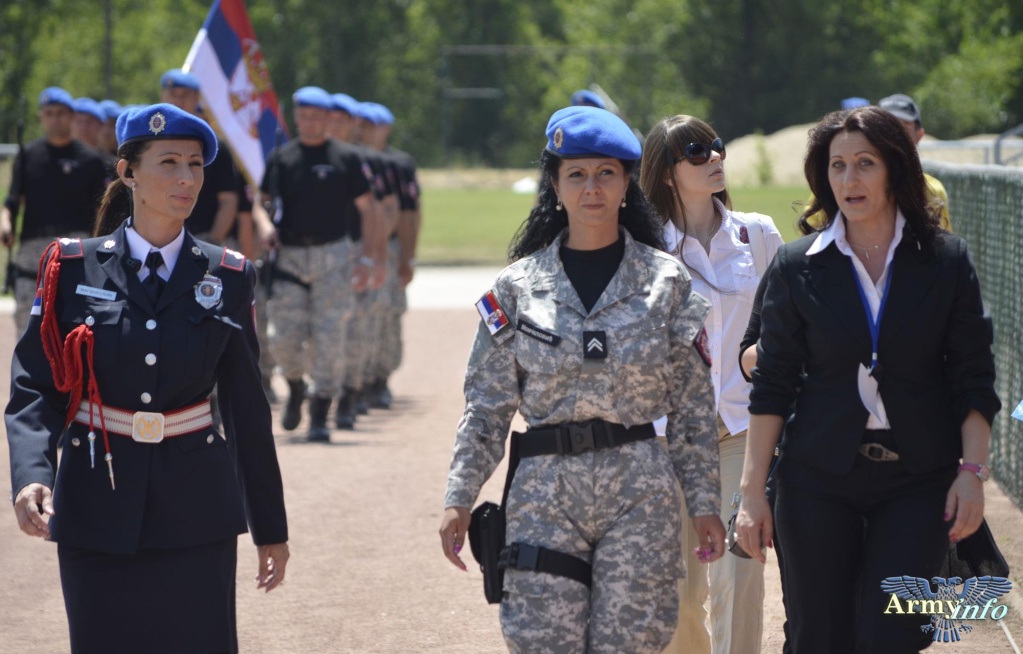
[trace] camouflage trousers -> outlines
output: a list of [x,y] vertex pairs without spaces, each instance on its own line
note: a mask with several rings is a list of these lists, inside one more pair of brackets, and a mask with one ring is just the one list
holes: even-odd
[[400,247],[395,239],[389,244],[386,281],[381,291],[377,309],[379,317],[379,337],[369,369],[369,380],[386,379],[399,367],[403,353],[401,318],[407,308],[407,301],[405,288],[401,286],[398,276]]
[[354,294],[353,307],[348,325],[348,336],[349,354],[346,358],[343,384],[346,389],[361,390],[370,380],[370,364],[377,350],[380,337],[380,314],[377,309],[378,301],[381,290],[368,290]]
[[254,295],[255,305],[256,332],[260,351],[260,359],[259,363],[264,383],[269,382],[272,378],[276,363],[270,345],[269,332],[268,301],[267,292],[262,273],[257,270],[257,282]]
[[[18,269],[24,273],[17,276],[13,285],[15,302],[14,319],[18,338],[23,334],[28,324],[31,310],[35,297],[37,288],[35,275],[38,270],[40,259],[47,246],[53,241],[53,237],[22,240],[14,257],[14,262]],[[81,232],[69,233],[68,238],[87,238],[88,234]]]
[[667,454],[655,440],[649,440],[600,451],[573,455],[550,455],[521,459],[508,498],[507,541],[540,545],[590,561],[593,567],[592,589],[566,577],[508,568],[504,582],[505,595],[500,607],[502,632],[510,652],[534,653],[658,653],[670,642],[678,620],[678,579],[684,576],[680,547],[681,531],[681,490]]
[[295,380],[308,373],[313,385],[312,394],[321,397],[331,397],[338,394],[346,352],[346,339],[352,299],[351,280],[352,270],[351,243],[347,238],[317,246],[283,246],[278,253],[277,266],[280,271],[293,275],[307,284],[308,289],[295,282],[275,279],[271,298],[268,303],[268,316],[274,327],[271,338],[271,345],[274,357],[286,379]]

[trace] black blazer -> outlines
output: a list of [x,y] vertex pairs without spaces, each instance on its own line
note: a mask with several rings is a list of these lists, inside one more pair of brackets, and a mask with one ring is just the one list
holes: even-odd
[[[984,314],[979,282],[963,238],[941,232],[931,248],[920,248],[908,229],[896,250],[890,272],[892,279],[879,336],[879,388],[903,463],[913,474],[922,474],[957,462],[962,455],[961,424],[970,410],[977,409],[990,423],[1001,406],[994,390],[993,334],[990,318]],[[871,352],[870,331],[851,262],[833,243],[812,257],[805,254],[818,235],[810,235],[781,247],[768,272],[758,350],[758,367],[754,370],[750,413],[788,416],[795,400],[795,414],[785,427],[785,456],[835,474],[845,474],[852,468],[869,414],[859,398],[857,376],[859,364],[869,365]],[[807,376],[797,392],[803,370]]]
[[[54,488],[54,515],[50,523],[52,538],[59,543],[113,553],[132,553],[141,548],[179,548],[211,543],[243,533],[248,522],[256,544],[273,544],[288,540],[281,478],[273,440],[269,405],[262,390],[252,309],[254,270],[240,255],[226,254],[223,248],[195,240],[186,232],[181,254],[156,306],[152,306],[132,266],[122,226],[109,236],[81,241],[81,256],[62,256],[55,308],[61,338],[91,317],[95,343],[95,371],[104,404],[131,411],[167,412],[205,400],[217,383],[225,437],[209,429],[147,445],[109,433],[117,490],[111,490],[99,428],[94,469],[90,465],[87,426],[73,422],[64,430],[68,395],[56,391],[40,335],[41,315],[32,317],[14,352],[10,398],[5,417],[10,449],[13,493],[34,481]],[[222,280],[222,305],[206,310],[195,300],[195,286],[207,272]],[[90,297],[79,292],[79,285],[111,291],[113,299]],[[63,450],[57,467],[57,442],[63,434]],[[157,356],[153,366],[145,361],[150,353]]]

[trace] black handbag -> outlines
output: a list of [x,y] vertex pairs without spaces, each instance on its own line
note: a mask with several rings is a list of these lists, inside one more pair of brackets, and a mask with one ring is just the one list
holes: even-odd
[[734,493],[732,503],[732,512],[726,528],[726,540],[725,545],[728,552],[740,558],[747,559],[751,559],[750,554],[746,552],[738,542],[736,531],[736,526],[737,518],[741,501],[741,493]]

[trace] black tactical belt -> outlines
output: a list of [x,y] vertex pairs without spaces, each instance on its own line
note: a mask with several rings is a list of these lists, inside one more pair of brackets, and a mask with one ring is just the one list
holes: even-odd
[[569,578],[592,588],[592,565],[578,557],[553,550],[543,547],[517,542],[503,549],[499,558],[499,568],[503,569],[508,568],[541,572]]
[[525,457],[555,454],[578,454],[589,451],[597,451],[611,448],[626,444],[656,438],[656,433],[652,423],[647,423],[630,427],[601,420],[593,420],[579,423],[565,423],[556,426],[530,429],[525,433],[516,433],[517,437],[518,457]]
[[8,268],[8,274],[14,273],[14,278],[20,278],[33,280],[37,280],[37,271],[33,270],[31,271],[17,266],[12,263]]
[[272,270],[272,274],[273,280],[292,283],[298,285],[306,290],[311,289],[311,284],[303,280],[293,273],[274,267]]

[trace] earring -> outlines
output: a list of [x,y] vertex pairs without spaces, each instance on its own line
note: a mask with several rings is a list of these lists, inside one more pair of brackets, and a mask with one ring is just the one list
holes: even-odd
[[556,211],[560,211],[563,210],[563,205],[559,197],[557,204],[556,205]]
[[137,183],[133,181],[131,184],[131,189],[134,190],[136,189]]
[[621,204],[621,208],[626,208],[627,204],[626,199],[623,197]]

